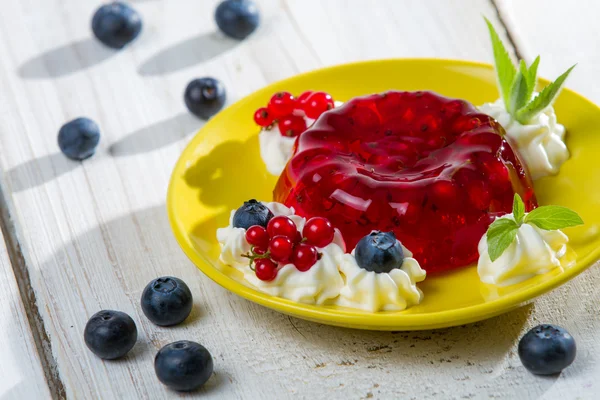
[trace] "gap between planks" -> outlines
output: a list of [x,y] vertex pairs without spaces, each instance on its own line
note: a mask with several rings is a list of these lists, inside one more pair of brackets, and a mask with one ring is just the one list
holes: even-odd
[[60,378],[57,365],[52,353],[52,347],[43,320],[38,309],[36,296],[31,284],[29,271],[17,236],[15,222],[10,213],[10,205],[4,193],[1,181],[0,184],[0,229],[4,237],[11,267],[17,283],[20,296],[25,309],[26,315],[43,368],[45,379],[53,399],[66,399],[66,394],[63,382]]
[[509,23],[504,19],[506,19],[497,3],[498,0],[489,0],[491,5],[495,10],[497,18],[501,24],[506,33],[510,46],[514,52],[517,59],[518,60],[524,59],[515,39],[515,33],[511,31]]

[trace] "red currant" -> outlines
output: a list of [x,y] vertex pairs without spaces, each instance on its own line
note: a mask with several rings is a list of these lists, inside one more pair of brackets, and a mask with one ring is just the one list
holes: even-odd
[[269,100],[268,108],[271,112],[275,118],[279,118],[288,115],[292,113],[296,105],[296,100],[293,95],[288,92],[278,92]]
[[263,247],[253,247],[253,252],[257,255],[264,255],[267,251],[267,246]]
[[332,242],[334,237],[334,228],[328,219],[320,217],[313,217],[306,222],[303,231],[303,235],[306,239],[308,243],[316,246],[322,248],[326,246]]
[[307,103],[308,98],[313,94],[313,91],[304,91],[297,99],[297,109],[304,110],[304,108]]
[[276,236],[284,236],[292,240],[296,239],[297,228],[294,222],[289,218],[285,216],[276,216],[271,219],[268,223],[267,227],[267,231],[270,237],[273,238]]
[[303,272],[307,271],[317,262],[318,258],[318,253],[315,247],[311,245],[304,243],[296,245],[292,253],[291,261],[299,271]]
[[262,127],[267,127],[271,125],[274,121],[274,118],[272,114],[267,108],[264,107],[257,109],[254,115],[254,120],[256,124]]
[[303,238],[301,233],[298,231],[297,231],[295,236],[293,240],[292,240],[294,244],[300,243],[301,242]]
[[291,255],[294,246],[292,242],[288,237],[282,236],[276,236],[271,239],[269,246],[269,250],[271,258],[275,261],[282,263],[286,263],[289,259]]
[[267,248],[269,241],[269,236],[266,229],[263,226],[255,225],[248,228],[245,234],[245,238],[250,245],[255,246],[259,248]]
[[303,109],[307,117],[312,119],[316,119],[322,114],[326,111],[334,108],[334,101],[330,95],[324,92],[314,92],[307,99]]
[[257,259],[255,262],[255,273],[258,278],[263,281],[271,281],[276,278],[277,274],[277,266],[272,260],[264,258],[266,259]]
[[305,131],[307,127],[305,119],[302,117],[291,114],[283,117],[279,119],[278,125],[281,135],[289,137],[295,137]]

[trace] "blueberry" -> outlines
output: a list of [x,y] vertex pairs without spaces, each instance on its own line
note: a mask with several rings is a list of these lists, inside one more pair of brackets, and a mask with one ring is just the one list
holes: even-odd
[[122,357],[132,349],[137,339],[137,329],[135,324],[131,317],[125,313],[119,311],[107,310],[103,310],[93,315],[87,323],[84,332],[84,339],[87,346],[94,354],[103,359],[114,359]]
[[519,342],[518,353],[522,363],[528,370],[534,374],[541,375],[548,375],[557,374],[567,367],[574,361],[576,354],[576,346],[574,338],[564,329],[560,327],[547,324],[543,324],[533,328],[524,335]]
[[100,130],[97,124],[93,121],[84,117],[80,117],[65,124],[60,128],[58,136],[58,145],[62,152],[68,157],[75,160],[83,160],[93,155],[100,140]]
[[236,210],[233,219],[233,227],[247,229],[252,226],[257,225],[262,226],[266,228],[268,223],[274,216],[272,212],[264,205],[254,199],[251,199],[243,204],[241,207]]
[[260,17],[258,9],[254,1],[250,0],[225,0],[219,4],[216,10],[215,15],[216,22],[220,30],[228,36],[237,39],[244,39],[257,29],[260,21]]
[[161,326],[169,326],[178,324],[184,321],[190,313],[193,305],[193,298],[190,290],[186,284],[181,280],[177,278],[167,276],[158,278],[150,282],[145,288],[141,297],[141,306],[143,311],[147,318],[155,324]]
[[389,273],[394,269],[401,268],[404,260],[403,248],[393,232],[388,232],[374,231],[363,237],[357,244],[355,250],[355,257],[358,265],[362,268],[368,271],[373,271],[377,273]]
[[166,345],[157,353],[154,363],[156,375],[161,382],[170,388],[179,391],[191,391],[196,389],[203,385],[210,377],[213,371],[213,360],[208,350],[203,346],[195,342],[183,340]]
[[201,78],[190,81],[185,90],[184,97],[185,103],[190,112],[203,119],[208,119],[220,111],[225,103],[226,99],[226,92],[222,83],[214,78]]
[[97,9],[92,19],[92,31],[99,41],[109,47],[116,49],[120,49],[135,39],[139,34],[142,28],[142,21],[138,12],[127,4],[120,2],[112,2]]

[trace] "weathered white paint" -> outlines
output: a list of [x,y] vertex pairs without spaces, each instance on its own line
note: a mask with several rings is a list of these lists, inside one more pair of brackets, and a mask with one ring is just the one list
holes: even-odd
[[[318,67],[357,60],[406,56],[433,56],[491,61],[491,53],[482,14],[501,27],[490,0],[381,0],[368,2],[357,0],[260,0],[264,21],[255,36],[239,44],[216,33],[212,15],[217,0],[190,1],[178,0],[134,1],[145,21],[144,33],[134,45],[118,53],[104,48],[90,38],[89,18],[99,1],[63,0],[4,0],[0,17],[0,166],[6,183],[2,189],[8,199],[37,300],[66,393],[70,398],[161,398],[174,396],[155,379],[152,362],[155,352],[167,342],[184,338],[200,341],[214,354],[216,374],[199,393],[204,398],[400,398],[529,398],[538,396],[587,397],[600,390],[593,374],[598,350],[595,311],[598,298],[593,270],[533,305],[494,319],[459,328],[417,333],[364,332],[330,327],[292,319],[236,297],[208,280],[185,258],[172,237],[163,205],[170,172],[184,144],[203,123],[188,115],[182,101],[183,88],[191,78],[210,74],[225,82],[230,103],[275,80]],[[576,334],[581,348],[577,364],[557,378],[535,378],[521,368],[514,346],[522,331],[537,321],[560,322]],[[139,343],[123,361],[103,362],[86,350],[81,334],[89,316],[104,307],[127,311],[139,325]],[[146,283],[157,276],[171,274],[183,278],[194,292],[196,306],[187,324],[172,328],[158,328],[145,319],[137,303]],[[74,163],[57,154],[56,133],[63,121],[85,114],[99,122],[104,134],[97,155],[83,163]]]

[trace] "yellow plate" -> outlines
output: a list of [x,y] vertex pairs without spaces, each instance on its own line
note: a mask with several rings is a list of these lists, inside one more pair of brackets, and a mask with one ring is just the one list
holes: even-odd
[[246,285],[237,270],[223,265],[218,261],[219,247],[215,237],[216,228],[228,225],[229,212],[251,197],[270,201],[276,178],[268,174],[259,155],[258,130],[252,119],[254,111],[267,103],[273,93],[284,90],[296,93],[311,89],[328,91],[335,99],[344,101],[356,96],[391,90],[432,90],[446,96],[465,99],[476,105],[495,100],[498,96],[493,70],[490,65],[463,61],[432,59],[396,59],[355,63],[327,68],[304,74],[270,85],[229,107],[210,120],[192,140],[181,156],[173,172],[168,193],[167,206],[173,231],[183,250],[201,271],[223,287],[249,300],[281,312],[308,320],[346,327],[382,330],[413,330],[439,328],[474,322],[509,311],[569,280],[591,265],[600,255],[600,174],[597,169],[600,146],[600,109],[581,96],[569,90],[564,90],[555,105],[559,121],[568,128],[567,141],[572,157],[562,168],[559,176],[537,180],[535,187],[540,203],[562,205],[576,210],[584,219],[586,225],[567,230],[572,248],[577,256],[575,265],[563,271],[556,270],[511,287],[499,289],[480,283],[474,266],[426,279],[420,286],[425,295],[423,303],[405,311],[372,313],[332,306],[317,306],[301,304],[264,294]]

